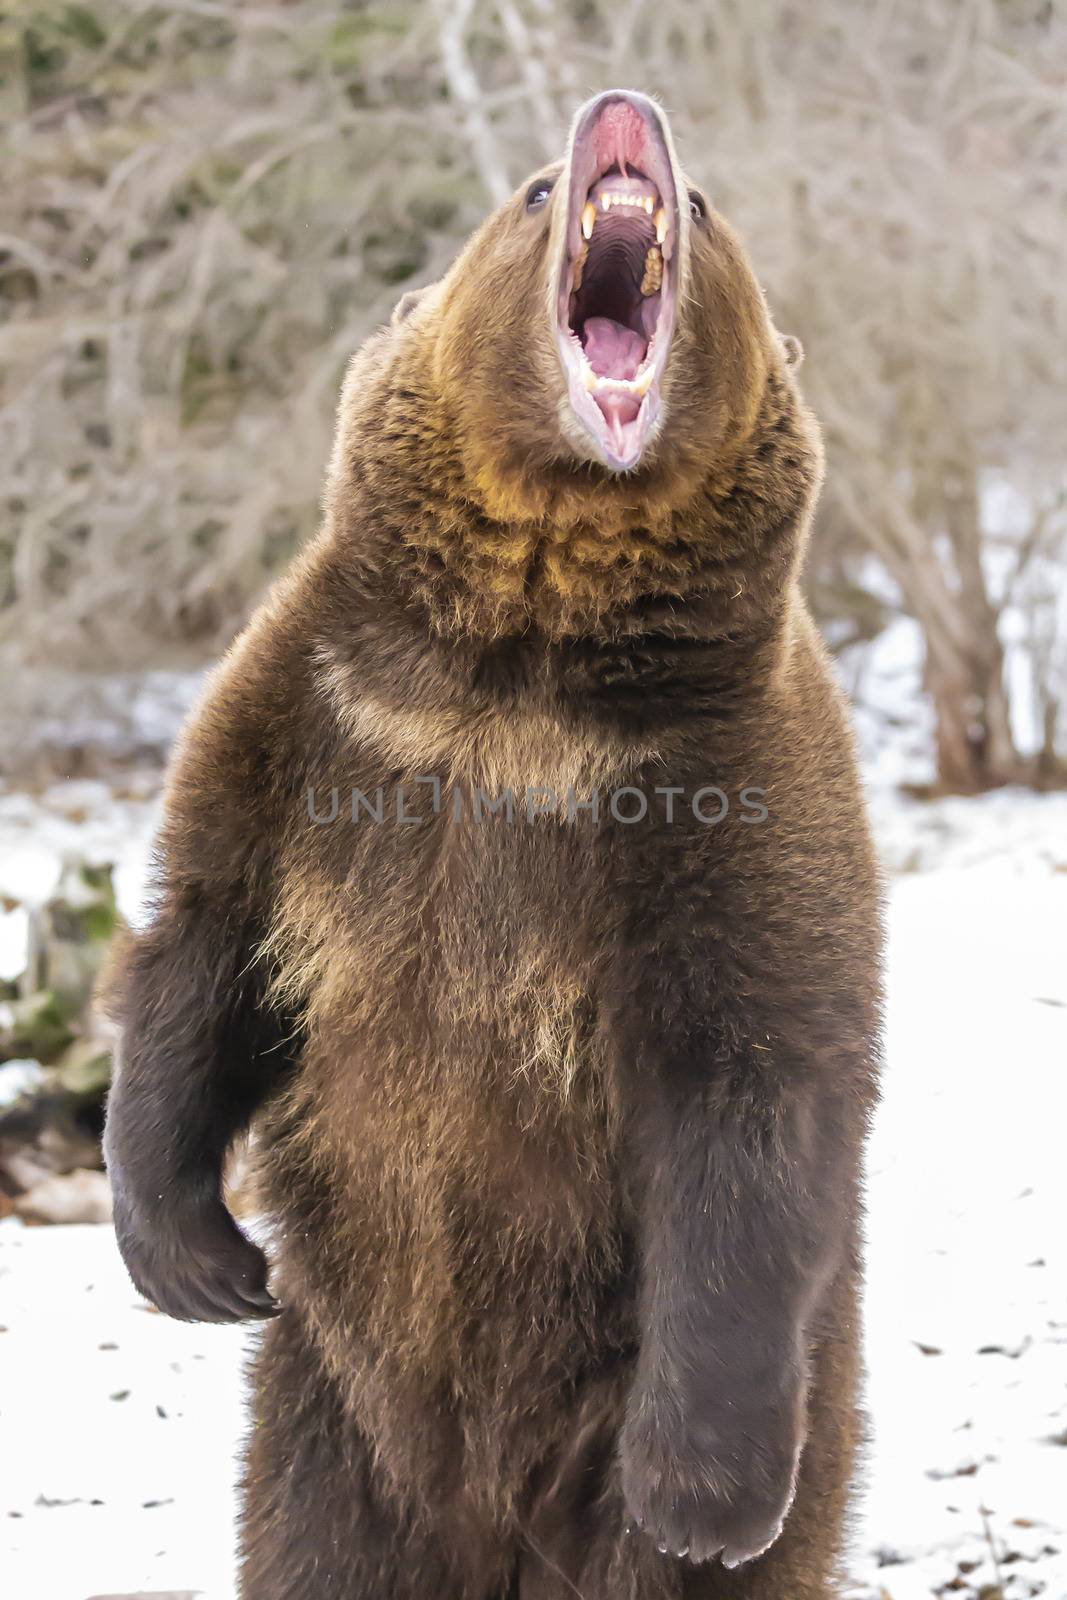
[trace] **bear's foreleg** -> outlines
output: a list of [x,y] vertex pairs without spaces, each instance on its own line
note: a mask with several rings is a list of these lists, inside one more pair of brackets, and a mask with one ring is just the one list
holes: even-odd
[[717,1559],[699,1563],[658,1551],[652,1541],[627,1525],[631,1516],[621,1482],[622,1466],[616,1455],[618,1427],[625,1408],[625,1381],[604,1385],[578,1405],[572,1435],[564,1443],[535,1500],[522,1538],[517,1600],[632,1600],[830,1600],[841,1592],[840,1557],[850,1485],[861,1425],[856,1399],[859,1363],[858,1265],[851,1249],[810,1333],[807,1433],[794,1500],[781,1535],[763,1555],[730,1570]]
[[292,1063],[290,1027],[266,1002],[264,976],[257,962],[259,922],[240,885],[179,883],[175,872],[166,886],[152,926],[128,941],[106,1001],[121,1030],[115,1081],[109,1100],[105,1142],[119,1247],[135,1285],[161,1310],[179,1319],[223,1322],[271,1315],[275,1307],[266,1286],[267,1266],[263,1254],[235,1224],[222,1199],[223,1165],[228,1147]]
[[807,1428],[811,1329],[843,1264],[858,1203],[858,1172],[869,1070],[869,1009],[860,983],[839,954],[841,944],[777,919],[772,940],[763,926],[766,906],[789,901],[781,883],[719,877],[700,860],[700,844],[664,838],[641,888],[608,1006],[617,1066],[628,1108],[641,1262],[638,1361],[619,1441],[623,1496],[631,1518],[661,1551],[699,1564],[716,1558],[728,1568],[753,1560],[777,1540],[794,1499]]

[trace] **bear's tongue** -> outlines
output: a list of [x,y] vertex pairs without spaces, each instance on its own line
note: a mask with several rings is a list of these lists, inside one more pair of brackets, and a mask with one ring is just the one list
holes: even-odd
[[647,341],[633,329],[609,317],[595,316],[586,319],[582,331],[582,341],[586,357],[594,372],[603,377],[628,380],[635,376],[647,349]]

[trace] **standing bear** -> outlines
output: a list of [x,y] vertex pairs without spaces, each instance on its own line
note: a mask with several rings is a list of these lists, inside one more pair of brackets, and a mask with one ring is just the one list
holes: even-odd
[[[106,1135],[120,1246],[136,1285],[167,1314],[212,1322],[262,1316],[243,1491],[243,1600],[806,1600],[834,1595],[855,1448],[861,1163],[879,1061],[879,888],[845,709],[799,590],[798,573],[822,470],[819,436],[741,245],[679,168],[665,114],[638,93],[606,92],[579,111],[565,160],[536,175],[482,225],[441,283],[406,299],[352,362],[343,391],[320,535],[273,591],[217,671],[181,739],[169,776],[151,920],[118,957],[109,1000],[122,1040]],[[272,1266],[226,1211],[221,1178],[229,1146],[251,1123]]]

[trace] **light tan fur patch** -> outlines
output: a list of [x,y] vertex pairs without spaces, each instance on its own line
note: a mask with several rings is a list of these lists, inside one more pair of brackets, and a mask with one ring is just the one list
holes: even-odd
[[353,682],[355,673],[329,645],[320,645],[315,652],[322,672],[322,682],[342,726],[354,740],[365,741],[392,763],[419,775],[437,775],[446,783],[471,783],[494,796],[509,788],[519,799],[530,789],[549,789],[557,798],[559,811],[566,815],[569,794],[581,803],[592,790],[624,782],[640,764],[658,759],[656,748],[648,742],[637,743],[597,732],[576,730],[536,707],[503,713],[495,708],[425,710],[390,705]]

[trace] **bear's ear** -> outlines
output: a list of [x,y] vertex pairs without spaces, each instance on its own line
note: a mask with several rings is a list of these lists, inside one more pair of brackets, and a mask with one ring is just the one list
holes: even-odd
[[429,286],[417,289],[410,290],[404,293],[395,306],[391,316],[391,324],[396,327],[405,320],[418,305]]
[[792,335],[783,334],[779,335],[785,359],[787,365],[798,369],[804,360],[803,346],[798,338]]

